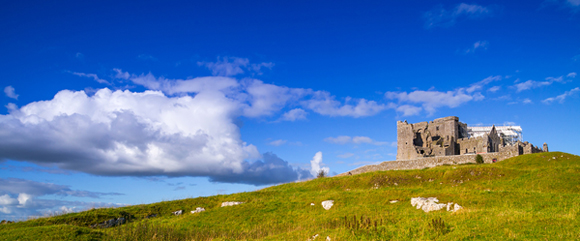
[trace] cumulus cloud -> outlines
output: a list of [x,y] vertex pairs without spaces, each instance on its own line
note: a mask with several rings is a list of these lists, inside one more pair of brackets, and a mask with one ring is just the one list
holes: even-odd
[[4,92],[6,96],[10,98],[15,99],[17,100],[19,95],[15,93],[15,89],[11,86],[7,86],[4,88]]
[[555,97],[551,97],[544,100],[542,102],[546,104],[549,104],[555,101],[558,101],[559,103],[563,103],[567,97],[570,97],[576,95],[579,91],[580,93],[580,87],[576,87],[576,88],[569,90],[562,94]]
[[274,65],[273,63],[269,62],[264,62],[256,64],[250,64],[250,60],[246,58],[232,57],[225,57],[221,58],[219,56],[216,62],[197,62],[198,66],[203,66],[207,68],[211,71],[213,75],[218,76],[233,76],[245,73],[245,71],[249,71],[254,74],[262,75],[262,69],[265,68],[271,69]]
[[316,177],[318,173],[322,170],[328,175],[330,173],[328,167],[321,167],[323,166],[322,159],[322,151],[321,153],[320,151],[316,153],[313,158],[310,162],[311,163],[311,167],[310,174],[314,177]]
[[111,83],[109,81],[99,78],[96,74],[88,73],[90,74],[78,72],[71,72],[71,74],[82,77],[86,77],[91,78],[99,83],[104,84],[110,85]]
[[[39,164],[52,164],[62,169],[79,171],[97,175],[114,176],[128,175],[133,176],[207,176],[213,180],[233,182],[235,178],[226,178],[227,175],[237,178],[239,182],[259,185],[266,184],[270,181],[295,181],[300,171],[292,169],[289,165],[274,165],[266,159],[260,160],[260,155],[256,147],[241,140],[239,129],[232,120],[240,113],[240,108],[253,108],[227,97],[225,93],[212,89],[200,91],[194,96],[169,97],[159,91],[147,91],[140,93],[128,91],[112,91],[106,88],[98,91],[92,96],[88,96],[82,91],[61,91],[51,100],[31,103],[7,115],[0,116],[0,129],[8,130],[0,133],[0,158],[32,162]],[[268,177],[268,168],[287,176]],[[263,181],[257,181],[258,174],[263,174]]]
[[355,144],[370,144],[380,146],[384,145],[388,145],[391,143],[387,142],[384,142],[376,141],[370,138],[371,137],[361,136],[356,136],[352,137],[348,136],[339,136],[335,137],[329,137],[324,139],[324,141],[330,143],[335,144],[339,144],[343,145],[348,143]]
[[[225,76],[215,76],[180,79],[171,79],[155,76],[151,73],[143,74],[133,74],[114,68],[114,78],[143,86],[149,90],[142,92],[123,90],[98,89],[91,96],[83,91],[64,90],[57,93],[52,100],[33,102],[20,108],[14,105],[9,114],[0,116],[0,136],[0,160],[8,159],[36,163],[42,165],[49,164],[64,170],[71,170],[106,176],[199,176],[208,177],[213,181],[238,182],[258,185],[286,181],[293,181],[302,176],[303,169],[292,168],[288,163],[272,154],[262,156],[255,146],[242,141],[236,119],[240,117],[257,118],[272,117],[277,119],[294,120],[305,118],[307,109],[322,115],[359,117],[373,115],[387,107],[370,100],[346,98],[343,103],[327,92],[273,85],[249,77],[241,80]],[[300,106],[278,117],[281,111],[290,106]],[[268,170],[278,173],[275,177],[270,175]],[[264,179],[258,180],[261,174]]]
[[73,202],[60,200],[40,199],[39,197],[50,195],[98,198],[113,195],[124,195],[119,193],[104,193],[79,190],[72,190],[67,186],[21,179],[15,178],[0,178],[0,219],[21,219],[30,216],[37,216],[41,215],[43,211],[48,211],[63,210],[63,206],[69,212],[76,208],[81,208],[86,209],[92,206],[114,206],[114,204],[106,204],[98,202]]
[[431,10],[423,14],[423,18],[425,22],[424,27],[426,28],[445,27],[449,27],[455,24],[457,20],[465,18],[473,19],[486,17],[491,16],[493,12],[491,7],[485,7],[480,5],[472,4],[460,3],[452,9],[446,9],[441,5],[437,6]]

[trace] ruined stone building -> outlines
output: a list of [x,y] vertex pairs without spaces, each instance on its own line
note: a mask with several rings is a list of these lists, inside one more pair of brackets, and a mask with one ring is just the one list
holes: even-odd
[[497,153],[505,153],[511,156],[548,151],[546,142],[544,143],[543,150],[527,142],[522,142],[521,127],[517,126],[511,126],[471,127],[464,123],[460,122],[458,117],[452,116],[433,120],[428,122],[422,122],[413,124],[397,121],[397,160],[409,160],[427,157],[436,157],[472,154]]

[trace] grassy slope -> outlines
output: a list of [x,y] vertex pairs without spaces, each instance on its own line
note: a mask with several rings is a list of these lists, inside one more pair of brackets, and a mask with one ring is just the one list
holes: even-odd
[[[485,239],[494,240],[549,239],[580,240],[580,157],[560,152],[552,152],[520,156],[494,164],[447,166],[421,170],[375,172],[351,176],[319,179],[306,182],[285,184],[254,192],[179,200],[119,208],[98,209],[0,226],[0,240],[238,240],[306,240],[314,234],[321,235],[315,240],[324,240],[328,235],[333,240],[457,240]],[[410,198],[419,197],[437,197],[441,203],[456,202],[465,208],[455,213],[440,211],[425,213],[410,206]],[[124,215],[133,215],[133,221],[120,227],[105,229],[90,229],[88,225]],[[354,215],[359,223],[361,217],[371,222],[370,228],[358,223],[358,228],[352,227]],[[329,199],[335,200],[335,205],[326,212],[319,203]],[[242,205],[220,208],[220,204],[225,201],[243,201]],[[433,228],[432,221],[441,218],[445,223],[445,227]],[[172,216],[171,212],[183,208],[187,213],[181,216]],[[189,214],[197,207],[204,207],[208,211],[197,214]],[[161,214],[157,218],[143,219],[147,214]],[[396,199],[400,202],[392,204],[388,201]]]

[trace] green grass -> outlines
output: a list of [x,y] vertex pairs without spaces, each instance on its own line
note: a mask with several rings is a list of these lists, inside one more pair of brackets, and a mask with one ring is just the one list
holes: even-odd
[[[0,225],[0,240],[305,240],[319,233],[317,240],[325,240],[327,236],[334,240],[580,240],[580,157],[560,152],[549,152],[521,156],[492,164],[445,166],[421,170],[385,171],[349,176],[317,179],[305,182],[284,184],[253,192],[195,198],[118,208],[104,208],[4,225]],[[419,197],[437,197],[441,203],[454,202],[465,208],[454,213],[443,211],[426,213],[411,206],[410,198]],[[89,225],[120,216],[132,217],[129,223],[119,227],[104,229],[91,229]],[[330,199],[335,200],[333,207],[329,211],[322,209],[321,202]],[[223,201],[240,201],[245,203],[237,206],[219,207]],[[204,207],[207,211],[197,214],[189,214],[197,207]],[[183,208],[184,214],[176,217],[170,213]],[[158,214],[157,218],[145,219],[148,214]],[[389,200],[400,200],[392,205]]]

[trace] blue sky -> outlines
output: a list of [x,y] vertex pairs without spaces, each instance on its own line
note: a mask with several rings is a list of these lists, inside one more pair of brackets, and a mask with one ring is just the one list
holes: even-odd
[[396,120],[419,122],[447,116],[457,116],[467,124],[516,124],[522,126],[524,140],[540,146],[547,141],[551,150],[579,154],[577,121],[580,115],[580,0],[549,0],[545,1],[334,1],[330,2],[296,1],[209,2],[147,1],[136,4],[130,1],[60,1],[56,3],[41,1],[6,2],[0,12],[0,87],[2,91],[0,117],[0,219],[18,220],[51,212],[78,211],[93,207],[149,203],[167,200],[256,190],[273,184],[310,178],[317,170],[326,169],[332,174],[341,173],[363,165],[396,159]]

